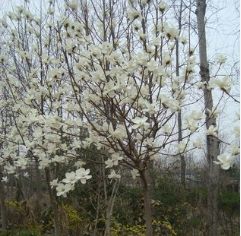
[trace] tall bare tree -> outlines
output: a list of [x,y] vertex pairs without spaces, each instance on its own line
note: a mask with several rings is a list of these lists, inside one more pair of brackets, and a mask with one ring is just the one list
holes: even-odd
[[[219,166],[214,164],[214,162],[220,153],[219,146],[219,142],[218,138],[213,136],[207,135],[206,138],[206,142],[208,166],[208,193],[207,197],[208,209],[208,220],[209,224],[207,227],[207,236],[214,236],[218,235],[218,193],[219,171]],[[206,114],[206,126],[208,130],[211,125],[216,126],[216,118],[209,115],[208,110],[211,111],[213,110],[213,100],[211,91],[206,88],[210,80],[209,63],[208,65],[207,54],[206,38],[205,29],[205,18],[206,4],[206,0],[197,0],[197,7],[196,11],[198,28],[199,48],[200,66],[200,70],[201,80],[205,83],[204,94],[204,99]]]

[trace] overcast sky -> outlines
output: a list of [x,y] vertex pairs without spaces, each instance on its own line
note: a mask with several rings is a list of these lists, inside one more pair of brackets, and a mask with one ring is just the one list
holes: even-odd
[[[239,36],[240,19],[239,16],[239,0],[206,0],[208,5],[206,15],[208,21],[207,28],[207,38],[209,43],[209,47],[212,49],[210,53],[211,58],[216,53],[223,53],[231,57],[235,57],[235,59],[239,58],[240,47]],[[23,0],[0,0],[1,6],[1,12],[3,13],[9,11],[13,6],[20,5],[25,1]],[[41,0],[29,0],[29,1],[38,5]]]
[[[235,60],[239,59],[240,53],[240,29],[239,6],[239,1],[235,0],[212,0],[209,4],[214,8],[208,8],[207,13],[207,17],[209,21],[207,30],[208,34],[208,39],[210,48],[216,53],[223,53],[229,57]],[[211,53],[210,56],[214,56]]]
[[[208,49],[209,59],[214,59],[216,54],[225,54],[228,58],[227,65],[228,70],[232,67],[234,63],[238,62],[238,65],[240,65],[240,17],[239,12],[240,8],[240,4],[239,0],[211,0],[207,2],[210,7],[208,7],[206,16],[208,20],[207,29],[207,33]],[[226,103],[223,101],[222,105],[225,106],[222,116],[222,127],[218,127],[225,133],[227,133],[233,125],[238,125],[233,122],[235,115],[235,113],[239,112],[240,105],[231,99],[227,99]],[[240,80],[239,76],[235,78],[236,85],[233,89],[233,93],[239,94],[240,90]],[[224,73],[227,72],[228,73],[230,71],[224,71]],[[214,98],[215,101],[215,95]]]

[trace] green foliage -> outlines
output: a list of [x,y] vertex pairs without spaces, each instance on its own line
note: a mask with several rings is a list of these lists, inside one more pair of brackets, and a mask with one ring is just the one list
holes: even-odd
[[[202,223],[196,208],[187,202],[187,191],[179,186],[181,185],[176,182],[175,178],[170,175],[157,180],[158,186],[154,192],[155,199],[152,200],[152,205],[154,212],[153,224],[155,233],[156,236],[176,236],[174,235],[182,236],[186,236],[192,228],[200,228]],[[120,186],[119,195],[116,199],[115,207],[113,215],[115,222],[113,229],[113,235],[133,235],[134,230],[140,234],[136,235],[141,235],[142,231],[138,232],[136,227],[144,225],[143,208],[143,200],[141,190],[142,189],[125,186]],[[204,189],[196,192],[192,195],[194,196],[198,193],[198,197],[204,197],[206,193]]]
[[64,204],[61,206],[64,211],[66,212],[69,224],[69,225],[71,228],[74,227],[75,224],[82,221],[82,220],[78,214],[77,210],[76,209],[75,210],[73,206]]
[[[181,188],[179,183],[170,175],[155,180],[158,185],[154,192],[154,198],[152,202],[154,213],[153,221],[154,233],[155,236],[185,236],[194,229],[198,233],[206,225],[204,217],[201,213],[206,211],[206,204],[207,190],[203,187],[198,187],[188,190]],[[67,232],[71,235],[76,236],[81,232],[89,233],[97,222],[97,233],[104,232],[105,226],[105,211],[100,210],[99,218],[96,219],[95,205],[98,198],[93,188],[98,186],[97,181],[92,186],[85,185],[78,188],[69,194],[69,198],[62,199],[59,208],[60,219],[62,226],[62,232]],[[137,187],[132,187],[121,184],[115,201],[112,222],[111,235],[116,236],[145,236],[145,229],[143,211],[143,199],[142,190]],[[19,228],[28,230],[17,230],[0,232],[0,236],[11,236],[15,235],[26,236],[43,236],[45,232],[48,232],[53,229],[53,216],[50,207],[41,212],[41,222],[35,223],[27,219],[23,201],[7,201],[7,204],[13,217],[16,222],[12,224],[12,228]],[[221,227],[220,230],[220,235],[229,235],[236,236],[238,231],[237,225],[239,213],[239,193],[225,190],[221,190],[219,197],[219,208],[222,213],[220,220]],[[104,203],[104,196],[98,195],[102,206]]]
[[174,206],[183,201],[185,196],[185,193],[179,183],[177,183],[176,179],[170,175],[166,175],[158,179],[158,186],[160,186],[156,189],[155,190],[155,198],[159,200],[166,206]]
[[10,230],[0,231],[0,236],[52,236],[50,235],[44,235],[40,233],[35,231],[31,231],[19,229],[15,229],[17,230]]
[[207,189],[203,187],[197,187],[195,188],[190,190],[187,195],[187,199],[189,203],[193,206],[195,206],[199,203],[201,202],[202,204],[206,204],[207,200]]
[[165,236],[172,235],[185,236],[193,228],[197,228],[201,227],[201,223],[199,219],[197,209],[187,201],[187,191],[183,188],[180,185],[172,175],[167,175],[159,179],[158,180],[158,187],[155,191],[155,200],[151,202],[155,211],[155,220],[162,223],[156,228],[159,229],[160,235]]
[[226,212],[227,213],[234,215],[239,215],[240,211],[240,194],[238,192],[230,191],[221,191],[219,199],[219,208]]
[[116,199],[113,215],[116,220],[121,224],[124,225],[134,225],[142,223],[143,219],[142,218],[143,214],[142,203],[142,198],[141,189],[137,188],[121,185],[119,189],[119,193]]
[[36,222],[34,212],[30,205],[29,205],[27,201],[18,201],[14,200],[16,201],[6,201],[6,203],[9,208],[9,218],[11,218],[13,219],[12,223],[14,227],[24,228],[30,230],[34,229],[34,230],[39,228],[39,227]]
[[[115,222],[113,225],[113,227],[111,229],[111,235],[116,236],[145,236],[145,225],[143,224],[137,224],[132,226],[128,225],[123,225],[119,223]],[[170,223],[171,222],[165,221],[158,221],[154,220],[153,223],[155,234],[157,236],[177,236],[177,234]]]
[[114,236],[145,236],[145,225],[138,225],[130,226],[122,225],[116,222],[115,222],[111,230],[111,235]]
[[59,215],[63,217],[61,217],[63,222],[62,222],[65,227],[67,231],[78,231],[80,227],[80,223],[83,221],[79,215],[78,211],[72,206],[68,204],[63,204],[60,206],[60,210],[59,210],[62,214]]
[[[40,220],[41,221],[37,221],[37,217],[33,209],[31,205],[28,201],[18,201],[14,200],[16,201],[6,201],[6,203],[9,209],[9,217],[11,220],[11,228],[14,229],[16,228],[29,230],[25,232],[29,232],[33,234],[34,232],[34,235],[39,233],[39,234],[43,235],[42,233],[50,230],[53,228],[53,224],[52,220],[53,216],[51,211],[50,208],[46,208],[42,213],[41,211]],[[21,233],[26,231],[19,231]]]

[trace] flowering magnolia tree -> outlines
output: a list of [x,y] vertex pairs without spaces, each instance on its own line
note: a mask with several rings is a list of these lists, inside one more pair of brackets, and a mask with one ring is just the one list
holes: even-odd
[[[169,8],[163,1],[155,0],[149,1],[145,0],[137,1],[131,0],[116,4],[112,1],[66,2],[64,14],[59,10],[55,15],[58,5],[53,1],[49,1],[48,14],[38,16],[32,14],[28,5],[18,7],[16,12],[11,12],[0,22],[4,26],[0,61],[1,85],[1,157],[0,162],[4,169],[4,173],[13,174],[24,173],[29,165],[35,164],[39,170],[44,170],[49,186],[49,195],[55,210],[57,206],[54,195],[66,197],[69,191],[73,190],[78,182],[85,185],[91,178],[91,169],[86,169],[80,152],[94,145],[99,151],[101,157],[99,161],[108,171],[108,178],[118,182],[123,172],[129,171],[134,179],[139,177],[143,186],[144,207],[146,226],[146,235],[153,236],[151,202],[151,183],[149,171],[161,155],[175,156],[197,148],[202,148],[202,139],[195,136],[205,122],[205,116],[212,118],[219,116],[217,107],[205,115],[203,109],[192,108],[189,104],[200,99],[202,89],[207,86],[211,89],[218,88],[230,95],[231,79],[227,77],[215,78],[206,86],[195,73],[197,63],[194,54],[194,49],[190,48],[186,38],[181,36],[179,31],[166,20]],[[230,168],[233,156],[239,152],[237,146],[230,148],[230,153],[218,156],[218,162],[224,170]],[[183,120],[183,140],[177,144],[177,113],[182,109],[186,111]],[[182,55],[182,62],[179,67],[180,75],[176,77],[175,50],[177,41],[181,43]],[[217,127],[211,125],[205,134],[218,137]],[[61,166],[69,166],[64,176],[60,175]],[[55,218],[55,235],[60,235],[58,229],[58,218]],[[223,64],[225,59],[219,56],[218,63]],[[93,163],[90,157],[87,163]]]

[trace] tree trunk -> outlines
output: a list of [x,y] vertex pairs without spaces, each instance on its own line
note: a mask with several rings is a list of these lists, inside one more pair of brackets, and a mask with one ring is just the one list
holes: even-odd
[[106,225],[105,236],[111,236],[111,219],[113,211],[114,204],[116,195],[118,190],[119,184],[119,180],[116,180],[112,189],[112,192],[110,197],[109,200],[107,199],[106,216]]
[[146,236],[153,236],[152,218],[151,198],[150,192],[150,188],[148,184],[148,180],[147,176],[148,172],[149,171],[145,170],[140,173],[140,174],[142,186],[143,193],[144,205],[144,215],[146,227]]
[[[1,215],[2,229],[5,230],[7,229],[7,214],[5,200],[4,186],[0,180],[0,199]],[[0,179],[2,179],[2,173],[0,176]]]
[[50,184],[50,172],[48,168],[45,168],[45,172],[47,183],[48,191],[50,199],[50,203],[53,211],[54,217],[54,236],[61,236],[61,234],[59,218],[58,206],[56,201],[56,197],[53,194]]
[[[36,177],[36,193],[34,195],[36,194],[37,199],[41,199],[42,198],[41,185],[42,187],[41,178],[41,174],[39,168],[39,166],[37,158],[35,160],[35,165],[34,169],[35,167]],[[40,216],[41,210],[41,206],[40,201],[35,201],[35,205],[34,208],[37,214],[37,216]]]
[[[113,211],[116,196],[119,186],[120,181],[116,179],[113,185],[111,195],[112,196],[108,197],[107,190],[107,188],[106,175],[104,166],[103,165],[102,172],[104,180],[103,184],[104,190],[105,202],[106,210],[106,214],[105,212],[106,219],[104,236],[111,236],[111,219]],[[104,162],[104,159],[101,160]]]
[[[185,188],[186,182],[186,163],[184,154],[180,154],[181,170],[181,183],[183,187],[184,188]],[[180,109],[178,113],[178,143],[179,143],[183,140],[182,131],[182,110]],[[180,69],[179,54],[179,41],[177,38],[176,43],[176,76],[178,77],[180,76],[180,72],[179,67]],[[183,0],[181,0],[179,11],[178,22],[179,35],[180,35],[182,27],[182,18],[183,4]]]
[[94,228],[93,232],[93,236],[97,236],[98,222],[99,218],[100,206],[101,203],[100,202],[101,186],[99,182],[98,188],[98,192],[97,201],[96,206],[97,204],[96,209],[96,214]]
[[[218,236],[218,204],[217,206],[218,199],[218,191],[219,173],[220,167],[212,162],[217,158],[220,153],[219,146],[219,141],[217,137],[211,136],[206,136],[207,152],[208,168],[208,179],[207,183],[208,191],[207,197],[208,211],[208,217],[207,221],[209,224],[207,230],[207,236]],[[204,98],[206,114],[206,125],[207,129],[212,125],[216,126],[216,118],[209,118],[208,115],[207,109],[212,110],[213,106],[212,94],[210,90],[207,89],[207,85],[210,79],[209,67],[207,59],[206,37],[205,32],[205,24],[204,20],[206,7],[206,0],[197,0],[197,7],[196,11],[198,28],[199,47],[200,65],[200,73],[202,81],[206,83],[204,91]]]

